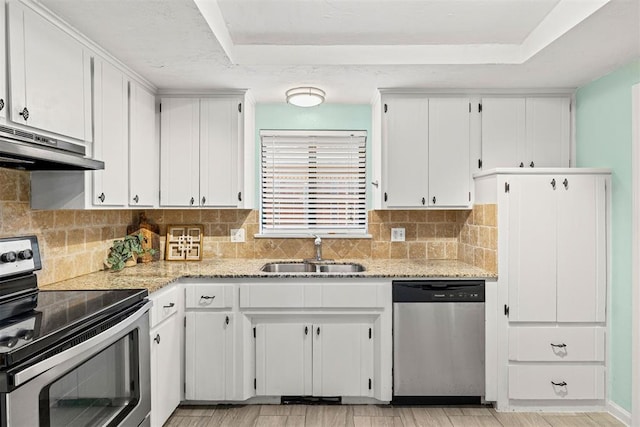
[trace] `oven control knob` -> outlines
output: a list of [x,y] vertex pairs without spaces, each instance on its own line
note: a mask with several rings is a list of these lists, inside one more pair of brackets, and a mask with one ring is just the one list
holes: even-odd
[[20,250],[17,255],[19,259],[24,260],[28,260],[33,258],[33,251],[30,249],[26,249],[21,251]]
[[6,263],[15,262],[17,258],[16,253],[12,251],[4,253],[3,252],[0,256],[0,261],[4,263]]

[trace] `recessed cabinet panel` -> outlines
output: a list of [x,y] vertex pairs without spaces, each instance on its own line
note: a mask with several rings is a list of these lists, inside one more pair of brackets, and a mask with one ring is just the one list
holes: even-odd
[[7,112],[9,107],[7,85],[7,66],[6,61],[7,57],[6,46],[6,37],[7,33],[6,28],[6,6],[3,2],[3,7],[0,7],[0,118],[5,119],[7,116]]
[[462,206],[470,203],[470,170],[469,166],[470,140],[470,104],[468,98],[429,98],[429,158],[428,171],[429,193],[428,204],[433,207]]
[[95,134],[94,149],[94,157],[105,162],[104,170],[93,171],[93,194],[92,203],[97,206],[115,206],[122,207],[127,206],[129,174],[128,153],[128,94],[127,79],[119,70],[102,60],[96,60],[94,66],[94,130]]
[[241,109],[237,98],[210,98],[200,100],[200,206],[236,207],[239,203],[238,192],[238,165],[239,136],[241,132]]
[[527,97],[526,102],[526,137],[527,143],[526,166],[549,167],[569,167],[570,117],[570,99],[566,97]]
[[509,277],[509,303],[510,309],[509,318],[510,322],[521,321],[545,321],[554,322],[556,318],[556,281],[557,235],[556,222],[557,200],[556,194],[559,183],[555,180],[555,190],[551,177],[536,175],[518,177],[509,181],[510,188],[508,197],[509,209],[508,239],[509,249],[508,263]]
[[330,324],[313,324],[313,396],[371,396],[373,392],[373,337],[369,339],[369,331],[373,324],[346,324],[342,323]]
[[233,370],[234,356],[233,345],[234,341],[233,332],[234,319],[232,313],[205,311],[194,312],[186,311],[185,356],[185,379],[186,383],[185,400],[226,400],[233,395]]
[[130,138],[129,151],[129,206],[151,207],[158,205],[158,199],[160,178],[159,173],[159,142],[157,138],[155,96],[135,82],[130,82],[130,94],[129,105],[130,119],[129,134]]
[[606,283],[606,258],[605,183],[603,177],[593,176],[558,176],[558,203],[557,302],[557,322],[605,322]]
[[9,2],[9,53],[11,104],[10,119],[14,122],[82,140],[91,140],[91,68],[90,58],[81,44],[59,28],[29,8],[17,2]]
[[256,326],[256,395],[261,396],[306,395],[312,394],[312,325],[299,323],[275,323],[273,324],[260,324]]
[[162,426],[180,403],[180,356],[181,352],[180,343],[180,331],[181,323],[175,314],[158,327],[151,330],[150,337],[151,383],[151,426]]
[[399,98],[388,99],[385,104],[387,111],[383,113],[383,191],[387,198],[383,197],[383,206],[387,208],[394,208],[426,206],[428,194],[429,175],[428,171],[429,103],[427,98]]
[[482,169],[487,170],[499,167],[518,167],[520,162],[524,162],[526,133],[525,122],[525,98],[504,98],[483,98],[481,119],[482,127],[481,149],[482,155]]
[[187,98],[162,98],[161,136],[161,172],[160,176],[161,188],[160,205],[165,206],[197,206],[199,202],[199,142],[200,122],[199,99]]

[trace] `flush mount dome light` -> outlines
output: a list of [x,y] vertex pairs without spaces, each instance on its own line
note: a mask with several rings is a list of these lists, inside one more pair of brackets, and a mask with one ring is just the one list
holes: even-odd
[[313,87],[298,87],[290,89],[286,93],[286,102],[301,107],[311,107],[316,106],[324,102],[325,98],[325,93],[323,90]]

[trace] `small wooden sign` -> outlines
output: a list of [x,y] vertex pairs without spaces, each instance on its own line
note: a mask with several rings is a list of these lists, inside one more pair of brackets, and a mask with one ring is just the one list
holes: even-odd
[[165,260],[198,261],[202,259],[202,255],[204,231],[203,225],[167,225],[167,231],[165,253]]

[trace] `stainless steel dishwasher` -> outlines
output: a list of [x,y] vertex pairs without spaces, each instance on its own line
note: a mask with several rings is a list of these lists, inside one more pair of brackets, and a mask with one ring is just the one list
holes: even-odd
[[485,392],[485,285],[483,280],[395,280],[393,287],[393,402],[398,403],[426,403],[443,404],[479,403]]

